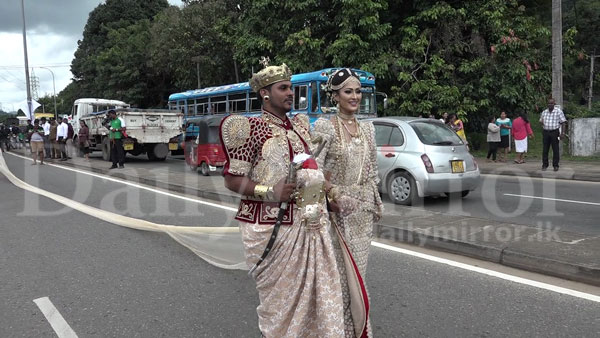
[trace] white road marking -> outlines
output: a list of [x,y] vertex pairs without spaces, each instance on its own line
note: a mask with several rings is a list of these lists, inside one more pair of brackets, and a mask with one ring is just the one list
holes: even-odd
[[77,338],[77,335],[72,329],[52,303],[48,297],[43,297],[33,300],[33,301],[38,307],[44,315],[56,333],[59,338]]
[[562,202],[571,203],[583,204],[590,205],[600,206],[600,203],[583,201],[570,200],[566,199],[559,199],[544,197],[532,196],[506,193],[503,195],[508,196],[518,197],[536,199],[549,200]]
[[[600,302],[600,296],[585,293],[544,283],[531,280],[499,272],[470,265],[418,252],[400,248],[374,241],[370,245],[384,249],[436,262],[479,273],[494,277],[551,291],[597,302]],[[191,201],[210,206],[236,212],[237,209],[216,204],[202,201],[174,194],[169,193],[122,180],[118,180],[108,176],[88,172],[62,166],[52,165],[58,168],[64,169],[124,184],[173,197]],[[29,158],[14,154],[11,154],[28,160]]]
[[[60,165],[49,163],[46,164],[58,168],[75,172],[118,183],[120,183],[141,189],[168,196],[195,203],[201,204],[234,212],[237,212],[237,208],[229,207],[218,204],[205,201],[171,193],[159,190],[156,189],[120,179],[118,179],[105,175],[93,173]],[[28,160],[32,161],[32,159],[16,154],[12,153],[8,153],[8,154]]]
[[396,247],[386,244],[374,241],[370,243],[376,247],[432,261],[471,271],[506,280],[539,288],[592,301],[596,302],[600,302],[600,296],[598,296],[553,285],[503,273],[475,266],[438,257],[418,252]]

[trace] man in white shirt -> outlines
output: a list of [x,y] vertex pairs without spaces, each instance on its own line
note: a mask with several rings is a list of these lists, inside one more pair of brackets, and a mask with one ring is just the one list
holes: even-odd
[[562,110],[555,106],[555,100],[551,97],[548,101],[548,109],[543,111],[539,120],[543,127],[543,152],[542,156],[543,158],[542,171],[545,171],[549,165],[548,157],[550,145],[552,147],[553,155],[553,165],[554,171],[558,171],[559,167],[559,136],[564,137],[565,125],[567,121]]
[[50,124],[46,119],[47,118],[43,117],[41,119],[41,126],[43,129],[44,135],[43,133],[44,147],[45,157],[48,158],[50,157],[50,142],[49,138],[50,134],[50,129],[51,125]]
[[68,127],[65,121],[60,117],[57,120],[59,124],[57,129],[57,133],[56,140],[59,145],[61,153],[61,161],[66,161],[68,158],[66,152],[66,142],[68,134]]

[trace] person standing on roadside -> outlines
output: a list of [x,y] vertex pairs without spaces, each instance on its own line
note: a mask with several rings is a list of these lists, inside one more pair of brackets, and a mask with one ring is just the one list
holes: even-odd
[[8,141],[9,133],[8,129],[4,124],[0,124],[0,150],[4,151],[8,151],[10,147]]
[[44,165],[44,137],[43,139],[44,129],[39,124],[39,120],[35,119],[33,124],[30,130],[28,137],[30,141],[30,146],[32,154],[33,161],[32,165],[36,165],[38,157],[39,154],[40,165]]
[[59,149],[57,141],[57,133],[58,125],[56,121],[57,120],[51,119],[50,132],[49,138],[50,142],[50,146],[51,146],[49,158],[54,159],[58,158],[59,154]]
[[528,136],[532,138],[534,137],[527,114],[523,112],[519,112],[519,117],[514,120],[512,126],[512,134],[514,138],[515,146],[515,150],[517,154],[514,162],[518,164],[525,163],[524,157],[527,152],[528,148]]
[[486,156],[488,162],[496,162],[496,158],[497,154],[498,146],[501,140],[500,133],[500,127],[495,124],[496,120],[495,116],[491,116],[488,120],[487,135],[488,149],[487,158]]
[[451,113],[448,118],[450,127],[454,130],[461,139],[467,144],[467,143],[466,135],[464,131],[464,126],[463,122],[459,119],[455,113]]
[[510,143],[510,135],[512,127],[512,121],[508,118],[506,113],[502,110],[500,117],[496,121],[496,125],[500,126],[500,136],[501,140],[500,141],[499,148],[502,149],[499,158],[500,156],[499,162],[506,162],[507,160]]
[[66,140],[68,136],[68,127],[66,123],[63,118],[59,117],[58,120],[58,125],[57,130],[56,141],[60,150],[61,156],[61,161],[67,161],[68,157],[66,151]]
[[116,111],[112,109],[108,111],[108,116],[110,120],[110,129],[109,136],[111,147],[111,155],[112,165],[110,169],[120,168],[124,168],[124,164],[125,154],[123,146],[122,133],[125,130],[122,126],[121,121],[116,115]]
[[66,144],[65,148],[67,153],[68,159],[71,159],[75,152],[73,144],[74,132],[73,126],[72,125],[68,118],[67,119],[66,117],[62,120],[66,122],[68,130],[67,137],[65,144]]
[[548,157],[549,153],[549,148],[552,147],[553,154],[553,158],[552,162],[554,171],[559,171],[559,144],[560,138],[564,137],[565,129],[565,125],[567,121],[563,112],[560,108],[555,107],[555,100],[551,97],[548,101],[548,108],[542,112],[540,119],[543,129],[543,139],[542,170],[543,171],[547,170],[549,163]]
[[79,120],[80,126],[78,134],[78,143],[80,151],[84,154],[86,160],[89,161],[89,129],[85,121],[83,120]]
[[444,112],[439,120],[443,123],[446,124],[447,124],[448,114],[447,112]]
[[41,121],[41,127],[43,128],[44,150],[45,154],[43,155],[47,158],[51,157],[50,142],[50,124],[46,119],[45,117],[42,117],[40,121]]

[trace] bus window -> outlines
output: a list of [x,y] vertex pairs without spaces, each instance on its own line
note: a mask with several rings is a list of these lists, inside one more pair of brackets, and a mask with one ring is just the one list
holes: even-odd
[[241,93],[237,94],[232,94],[228,96],[229,100],[230,108],[230,112],[233,113],[242,113],[246,112],[246,93]]
[[183,114],[187,116],[187,110],[185,105],[185,101],[184,100],[180,100],[178,101],[177,102],[177,106],[180,111],[181,109]]
[[318,112],[319,108],[318,89],[318,83],[316,82],[312,82],[311,85],[311,112]]
[[371,87],[363,87],[361,91],[362,91],[362,99],[360,105],[359,113],[362,114],[375,114],[376,105],[375,98],[374,89]]
[[211,113],[216,114],[222,114],[227,112],[227,100],[226,96],[218,96],[214,97],[211,97],[210,101],[211,105]]
[[256,92],[255,94],[254,92],[250,94],[250,112],[260,112],[261,110],[261,105],[256,97]]
[[196,102],[196,110],[198,115],[202,115],[207,114],[208,100],[208,98],[203,98],[201,99],[197,99]]
[[320,99],[321,111],[324,113],[333,113],[337,112],[337,108],[336,106],[332,104],[331,99],[328,95],[326,91],[326,83],[321,83],[320,88]]
[[294,105],[293,109],[296,110],[306,110],[308,105],[308,100],[307,95],[308,89],[307,85],[303,85],[299,86],[294,87]]
[[197,112],[195,110],[195,106],[194,101],[196,100],[189,100],[188,103],[188,109],[187,107],[188,114],[189,116],[196,115],[197,115]]

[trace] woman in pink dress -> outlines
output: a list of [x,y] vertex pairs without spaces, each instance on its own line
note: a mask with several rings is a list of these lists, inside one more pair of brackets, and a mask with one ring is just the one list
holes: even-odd
[[518,117],[513,121],[512,130],[512,134],[514,138],[515,142],[515,148],[517,155],[514,162],[518,164],[525,163],[524,158],[527,151],[528,146],[527,137],[529,136],[533,138],[534,136],[526,113],[521,112]]

